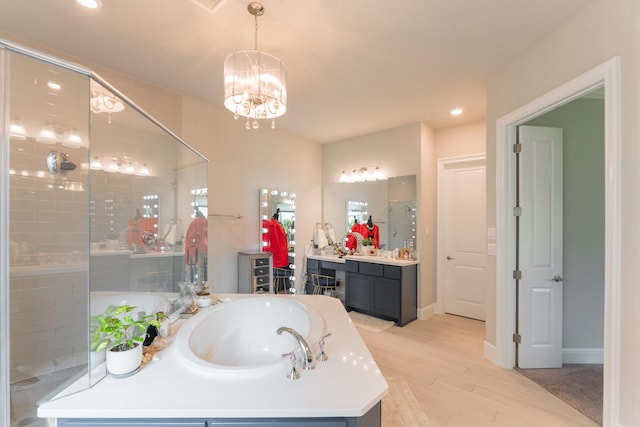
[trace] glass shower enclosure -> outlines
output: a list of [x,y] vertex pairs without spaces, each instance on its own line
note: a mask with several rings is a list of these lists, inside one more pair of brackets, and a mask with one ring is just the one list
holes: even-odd
[[[89,351],[90,318],[102,297],[138,294],[173,295],[191,267],[185,260],[185,237],[189,224],[206,204],[207,160],[90,70],[0,39],[0,425],[21,426],[46,426],[45,420],[36,417],[37,401],[89,388],[107,374],[102,357]],[[206,254],[201,254],[195,262],[206,263]],[[170,308],[157,306],[145,309],[160,311]]]

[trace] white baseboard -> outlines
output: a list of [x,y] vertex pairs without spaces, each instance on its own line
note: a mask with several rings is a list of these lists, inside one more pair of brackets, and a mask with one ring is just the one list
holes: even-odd
[[417,316],[419,320],[424,320],[436,314],[436,304],[434,303],[435,304],[430,304],[429,306],[422,308],[418,308],[418,311]]
[[496,354],[496,346],[486,341],[484,341],[484,356],[490,361],[494,363],[497,363]]
[[562,361],[567,364],[604,364],[604,350],[601,348],[586,348],[588,349],[563,348]]

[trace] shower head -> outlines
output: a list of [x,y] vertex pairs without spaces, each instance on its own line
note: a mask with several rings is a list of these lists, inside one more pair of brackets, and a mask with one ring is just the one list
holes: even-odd
[[76,169],[76,164],[70,161],[68,153],[62,152],[60,153],[61,161],[59,166],[61,171],[71,171]]
[[61,152],[58,154],[54,149],[48,153],[47,160],[47,164],[49,172],[53,175],[55,175],[60,172],[72,171],[76,169],[76,164],[69,160],[69,155],[65,152]]

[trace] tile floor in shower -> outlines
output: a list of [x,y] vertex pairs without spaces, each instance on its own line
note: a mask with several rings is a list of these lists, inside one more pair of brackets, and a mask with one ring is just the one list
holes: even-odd
[[46,397],[53,392],[61,389],[71,382],[76,380],[77,375],[83,375],[87,370],[86,366],[79,366],[22,380],[10,385],[11,407],[11,427],[46,427],[46,420],[37,417],[37,402]]

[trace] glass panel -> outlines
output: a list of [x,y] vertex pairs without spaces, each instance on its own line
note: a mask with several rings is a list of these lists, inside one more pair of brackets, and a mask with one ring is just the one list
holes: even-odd
[[7,379],[3,372],[3,387],[8,386],[9,396],[0,406],[6,409],[13,426],[45,426],[45,420],[36,418],[37,401],[57,398],[86,389],[105,375],[104,354],[90,352],[90,316],[103,313],[108,306],[127,302],[148,314],[179,309],[177,290],[185,280],[200,286],[207,280],[207,161],[160,125],[118,95],[76,68],[53,63],[30,52],[11,52],[8,76],[4,77],[9,91],[0,94],[3,104],[7,101],[9,122],[2,131],[11,138],[1,140],[9,152],[9,171],[3,170],[2,182],[8,181],[9,197],[1,203],[9,206],[8,243],[1,248],[9,266],[8,282],[2,277],[1,290],[10,297],[0,302],[3,310],[9,310],[9,331],[2,322],[2,334],[9,337],[9,344],[0,347],[9,362]]
[[[91,80],[91,142],[90,225],[91,316],[102,314],[107,307],[125,302],[139,307],[136,313],[154,314],[159,311],[167,313],[174,309],[170,304],[171,296],[178,291],[180,282],[197,282],[197,286],[207,279],[207,167],[204,159],[124,100],[96,81]],[[91,370],[94,383],[105,375],[104,352],[91,354]],[[167,298],[146,297],[150,292]]]
[[10,281],[9,285],[10,333],[10,373],[11,425],[45,426],[44,420],[36,419],[36,402],[75,379],[79,379],[78,386],[86,389],[89,385],[86,374],[88,349],[87,330],[88,267],[87,262],[88,222],[88,108],[89,80],[87,76],[18,54],[10,54],[9,110],[11,118],[9,200],[10,208],[9,235]]

